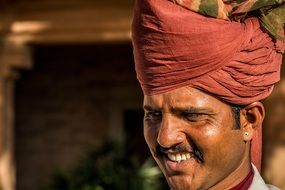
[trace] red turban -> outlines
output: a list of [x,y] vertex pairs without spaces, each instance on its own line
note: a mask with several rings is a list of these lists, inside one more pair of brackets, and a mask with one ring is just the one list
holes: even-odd
[[[138,79],[145,94],[150,95],[162,93],[182,87],[189,86],[196,88],[213,95],[226,102],[239,105],[246,105],[264,99],[272,92],[273,86],[280,78],[280,68],[282,60],[282,54],[284,51],[284,43],[279,40],[274,39],[261,29],[259,21],[256,17],[251,17],[246,19],[242,22],[233,22],[204,16],[166,0],[137,0],[135,10],[132,28],[132,35],[136,70]],[[256,166],[260,168],[261,160],[261,128],[252,142],[252,159]]]

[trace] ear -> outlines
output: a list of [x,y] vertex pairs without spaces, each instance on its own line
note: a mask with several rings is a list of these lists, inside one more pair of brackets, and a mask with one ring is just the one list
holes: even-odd
[[256,130],[257,128],[262,126],[262,123],[265,116],[265,110],[263,104],[260,102],[255,102],[248,105],[241,110],[241,129],[243,133],[244,142],[245,141],[251,141]]

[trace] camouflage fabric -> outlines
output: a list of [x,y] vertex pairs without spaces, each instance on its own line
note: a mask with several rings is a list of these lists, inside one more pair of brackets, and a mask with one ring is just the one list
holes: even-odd
[[283,37],[284,32],[285,14],[285,3],[284,5],[285,0],[170,0],[173,2],[185,8],[199,13],[204,15],[226,20],[236,21],[240,21],[244,19],[251,11],[256,11],[259,18],[263,27],[272,35],[277,39],[284,40],[284,35]]

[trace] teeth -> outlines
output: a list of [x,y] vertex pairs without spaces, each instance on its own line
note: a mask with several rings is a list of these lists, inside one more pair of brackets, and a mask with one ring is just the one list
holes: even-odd
[[176,156],[173,154],[168,154],[168,158],[173,161],[176,161]]
[[181,154],[177,154],[176,157],[176,161],[179,162],[181,161]]
[[188,153],[174,154],[168,153],[168,155],[167,153],[168,157],[171,161],[178,162],[184,161],[193,157],[192,153]]
[[186,155],[186,159],[190,159],[191,158],[191,154],[189,153],[187,154]]

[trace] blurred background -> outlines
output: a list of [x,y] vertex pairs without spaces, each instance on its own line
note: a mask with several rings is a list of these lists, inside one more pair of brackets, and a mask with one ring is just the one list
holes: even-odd
[[[143,138],[142,131],[142,93],[136,78],[133,61],[130,34],[130,26],[132,14],[133,0],[21,0],[0,0],[0,190],[62,190],[143,189],[165,189],[165,181],[149,158],[150,154]],[[285,69],[283,69],[281,82],[277,85],[271,97],[264,102],[266,106],[267,114],[264,127],[263,175],[268,182],[285,189],[285,159]]]

